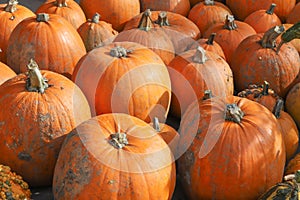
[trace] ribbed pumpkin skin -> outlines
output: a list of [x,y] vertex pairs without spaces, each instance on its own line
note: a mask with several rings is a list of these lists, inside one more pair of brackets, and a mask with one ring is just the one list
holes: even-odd
[[[231,66],[235,79],[234,78],[236,91],[240,91],[248,87],[249,84],[259,84],[264,82],[262,81],[267,81],[271,85],[273,90],[280,96],[284,98],[289,90],[298,74],[300,67],[300,59],[297,51],[294,47],[287,43],[282,46],[278,54],[276,54],[276,50],[268,48],[263,48],[259,42],[263,36],[262,34],[257,34],[249,37],[241,42],[234,53],[232,61]],[[276,43],[279,43],[278,39]]]
[[4,156],[0,156],[0,162],[9,166],[16,172],[22,176],[31,186],[42,186],[51,185],[55,163],[62,143],[66,135],[79,124],[92,116],[86,99],[78,87],[68,79],[63,76],[53,72],[47,71],[42,71],[42,74],[52,86],[46,89],[44,93],[30,92],[25,89],[26,81],[26,76],[22,73],[7,81],[0,86],[0,106],[5,109],[0,109],[0,134],[2,139],[0,143],[0,151]]
[[190,9],[190,4],[189,0],[148,0],[140,0],[141,6],[141,12],[145,11],[146,9],[157,10],[168,11],[172,12],[185,16],[187,16]]
[[16,74],[9,66],[8,66],[1,62],[0,63],[0,85],[6,81],[7,80],[17,75]]
[[[226,99],[222,98],[214,98],[203,101],[193,103],[189,108],[183,117],[180,126],[179,132],[181,136],[179,143],[180,151],[187,150],[178,161],[178,171],[182,179],[185,192],[191,200],[204,199],[256,199],[271,186],[281,181],[283,175],[285,162],[285,149],[283,139],[275,117],[271,112],[261,105],[247,99],[232,96]],[[224,120],[226,104],[236,103],[245,114],[240,123]]]
[[[55,199],[80,199],[84,200],[93,199],[105,200],[109,199],[114,200],[138,200],[136,199],[151,200],[156,199],[167,200],[171,199],[174,189],[176,180],[175,164],[172,160],[170,151],[163,139],[158,136],[153,128],[141,120],[125,114],[115,114],[101,115],[93,118],[81,124],[66,138],[56,164],[53,183],[53,193]],[[121,132],[126,133],[129,144],[121,149],[117,149],[109,143],[110,135],[118,131],[118,126]]]
[[299,128],[300,126],[300,83],[297,83],[290,89],[286,97],[285,106],[286,106],[286,110],[292,117],[296,123]]
[[227,62],[218,55],[212,52],[206,51],[206,55],[208,59],[205,63],[198,63],[193,61],[193,58],[197,50],[190,50],[178,56],[176,56],[168,66],[169,73],[171,77],[172,91],[171,111],[173,115],[180,118],[186,110],[191,103],[197,99],[202,98],[205,90],[211,90],[214,96],[222,96],[233,95],[233,78],[231,69]]
[[71,24],[62,17],[54,14],[49,14],[50,18],[48,22],[38,22],[35,17],[28,18],[19,23],[12,33],[8,44],[7,55],[7,63],[16,73],[25,72],[27,71],[26,66],[30,59],[32,58],[39,64],[40,68],[56,72],[64,75],[70,79],[76,64],[82,56],[86,54],[86,50],[83,41],[78,33]]
[[[63,17],[69,22],[72,24],[75,29],[77,29],[80,25],[86,21],[86,19],[85,15],[83,11],[77,2],[73,0],[48,0],[42,4],[41,5],[36,11],[36,13],[44,13],[55,14],[59,15]],[[61,3],[65,3],[68,5],[66,6],[59,7],[56,3],[55,5],[56,2]]]
[[203,2],[200,2],[192,8],[191,9],[188,15],[188,18],[196,24],[200,30],[202,34],[210,27],[216,24],[216,23],[223,22],[226,17],[226,15],[231,15],[231,12],[229,8],[223,4],[219,2],[214,2],[214,5],[207,5]]
[[300,3],[297,3],[296,5],[291,11],[287,17],[286,22],[292,24],[294,24],[298,22],[299,20],[300,22],[300,15],[299,17],[300,9]]
[[6,64],[7,63],[6,56],[6,51],[8,43],[9,38],[13,30],[17,25],[19,23],[24,19],[26,18],[35,16],[35,14],[29,9],[21,5],[16,5],[17,10],[12,14],[11,12],[7,12],[4,10],[7,4],[0,4],[0,48],[3,52],[0,52],[0,61]]
[[92,18],[93,16],[96,12],[100,14],[102,16],[102,20],[112,24],[113,29],[117,30],[118,32],[122,31],[124,26],[126,22],[132,18],[140,13],[140,4],[139,0],[112,0],[108,1],[104,0],[80,0],[80,5],[84,12],[87,18]]
[[[137,117],[150,123],[153,117],[158,117],[161,122],[165,121],[168,113],[171,99],[171,87],[170,78],[166,67],[160,58],[154,52],[143,46],[136,43],[126,42],[115,42],[108,45],[95,49],[91,51],[79,61],[75,69],[72,79],[82,90],[85,94],[90,104],[93,115],[97,115],[106,113],[117,112],[126,113]],[[133,51],[129,54],[124,58],[117,58],[110,55],[111,49],[117,46],[120,46]]]

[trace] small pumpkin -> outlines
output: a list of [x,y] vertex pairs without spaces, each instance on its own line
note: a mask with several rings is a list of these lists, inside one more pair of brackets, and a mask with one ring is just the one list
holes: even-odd
[[174,191],[176,179],[175,163],[173,161],[172,154],[168,146],[150,125],[135,117],[126,114],[114,113],[99,115],[80,124],[65,140],[56,163],[53,184],[53,193],[55,199],[78,199],[87,200],[92,198],[99,199],[124,199],[133,200],[137,199],[150,200],[157,199],[166,200],[170,200]]
[[92,19],[87,20],[87,21],[80,25],[78,29],[77,30],[83,41],[85,45],[87,51],[90,51],[96,47],[103,46],[112,42],[115,37],[118,33],[117,31],[112,28],[112,25],[104,21],[100,20],[101,16],[97,13],[96,12]]

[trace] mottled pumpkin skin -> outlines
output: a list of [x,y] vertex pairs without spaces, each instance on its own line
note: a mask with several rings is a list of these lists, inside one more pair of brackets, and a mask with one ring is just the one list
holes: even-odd
[[[114,200],[138,200],[136,199],[151,200],[156,199],[167,200],[171,199],[175,186],[176,178],[175,165],[170,150],[167,145],[151,126],[141,120],[126,114],[119,114],[116,113],[100,115],[88,120],[80,125],[69,134],[62,147],[55,169],[53,184],[53,193],[55,199],[94,199],[105,200],[109,199]],[[127,134],[128,144],[121,149],[114,148],[109,142],[110,136],[118,131],[119,126],[119,131]]]
[[140,13],[140,1],[138,0],[113,0],[109,1],[99,0],[80,0],[80,5],[84,12],[87,18],[92,18],[93,16],[96,12],[100,14],[102,16],[102,20],[112,24],[113,29],[117,30],[118,32],[122,31],[124,26],[126,22],[132,18]]
[[[44,13],[55,14],[59,15],[63,17],[69,22],[72,24],[75,29],[77,29],[80,25],[86,21],[86,19],[85,15],[83,11],[77,2],[73,0],[48,0],[41,4],[40,6],[36,11],[36,13]],[[62,4],[67,4],[67,6],[61,6],[61,7],[56,4],[56,2]]]
[[[244,98],[232,96],[226,99],[222,98],[214,98],[203,101],[193,103],[186,112],[181,121],[179,132],[181,137],[179,143],[179,151],[184,153],[182,157],[178,160],[178,170],[179,174],[182,178],[184,190],[190,200],[205,199],[256,199],[269,188],[282,180],[285,163],[285,148],[282,135],[275,117],[268,109],[257,103]],[[244,114],[244,116],[239,124],[231,121],[224,120],[226,104],[236,103],[240,108]]]
[[190,4],[189,0],[163,0],[165,1],[157,0],[140,0],[141,4],[141,12],[145,11],[146,9],[157,10],[168,11],[172,12],[185,16],[187,16],[190,9]]
[[0,163],[10,166],[12,170],[21,175],[30,186],[42,186],[51,185],[56,160],[63,140],[68,133],[79,124],[91,117],[89,106],[87,101],[80,89],[72,82],[63,76],[53,72],[47,71],[42,71],[43,77],[47,78],[48,82],[51,86],[43,94],[35,92],[30,92],[25,89],[26,81],[26,75],[22,73],[3,83],[0,87],[0,105],[2,109],[0,111],[0,136],[1,134],[0,150],[1,154],[0,159]]
[[287,113],[289,113],[292,117],[296,123],[299,128],[300,126],[300,83],[297,83],[291,88],[286,97],[285,105]]
[[1,62],[0,63],[0,85],[6,81],[7,80],[17,75],[10,67]]
[[12,31],[17,25],[19,23],[24,19],[30,17],[34,17],[35,15],[32,11],[24,6],[20,5],[16,5],[17,10],[13,13],[5,11],[5,8],[7,4],[0,4],[0,48],[2,52],[0,52],[0,61],[4,63],[7,63],[6,56],[6,50],[8,46],[8,41]]
[[[276,50],[268,48],[263,48],[260,42],[263,36],[262,34],[257,34],[251,36],[246,39],[239,45],[234,53],[232,61],[231,66],[235,79],[234,78],[236,91],[240,91],[248,87],[249,84],[260,84],[266,81],[271,85],[273,90],[281,97],[285,98],[287,93],[293,84],[299,72],[300,66],[300,58],[296,49],[292,45],[287,43],[283,44],[277,55]],[[276,41],[278,45],[280,39]]]
[[61,16],[53,14],[49,14],[49,22],[38,22],[35,16],[26,19],[19,23],[12,33],[8,44],[7,55],[7,64],[17,73],[26,72],[27,70],[26,66],[30,59],[32,58],[39,64],[40,68],[56,72],[64,75],[70,79],[76,64],[82,56],[86,54],[86,50],[83,42],[79,34],[73,26]]
[[[158,117],[160,122],[164,122],[169,111],[171,96],[171,83],[167,68],[162,61],[159,56],[149,49],[136,43],[126,42],[115,42],[108,45],[95,49],[91,51],[79,61],[75,69],[72,79],[82,90],[86,96],[88,100],[94,116],[105,113],[118,112],[130,114],[148,122],[150,122],[154,117]],[[117,46],[120,46],[133,51],[125,57],[118,58],[110,55],[111,49]]]

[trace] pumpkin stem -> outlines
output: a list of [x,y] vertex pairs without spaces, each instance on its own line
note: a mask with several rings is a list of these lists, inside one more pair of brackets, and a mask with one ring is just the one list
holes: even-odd
[[126,133],[121,133],[119,130],[118,132],[110,135],[111,139],[110,137],[109,143],[114,147],[118,149],[121,149],[127,145],[128,145],[128,141],[127,138]]
[[38,22],[48,22],[49,20],[49,14],[45,13],[38,13],[36,19]]
[[12,13],[16,11],[17,10],[18,0],[9,0],[7,3],[7,4],[4,9],[7,13],[8,12]]
[[232,121],[236,123],[240,123],[244,115],[244,114],[241,109],[237,106],[238,105],[234,103],[232,104],[228,104],[226,105],[225,120],[227,120]]
[[206,44],[211,45],[213,45],[214,39],[216,35],[216,33],[211,33],[211,34],[206,42]]
[[199,63],[201,64],[205,63],[208,59],[206,56],[206,51],[200,46],[198,46],[196,50],[196,52],[194,56],[193,57],[193,62]]
[[276,39],[280,34],[284,32],[284,28],[283,25],[279,25],[281,26],[276,26],[270,29],[264,33],[263,37],[260,42],[261,42],[261,46],[264,48],[269,48],[274,49],[276,46]]
[[154,117],[153,128],[158,132],[162,131],[161,130],[159,122],[159,119],[156,117]]
[[167,12],[165,11],[163,11],[159,13],[158,18],[155,22],[157,24],[162,27],[163,26],[170,26],[167,15]]
[[300,183],[300,170],[298,170],[293,174],[291,174],[284,176],[284,181],[287,181],[294,180],[298,183]]
[[127,57],[127,54],[132,52],[132,50],[129,50],[125,48],[120,46],[117,46],[115,47],[110,50],[110,54],[111,56],[120,58],[123,57]]
[[281,41],[278,47],[277,46],[277,50],[276,52],[278,53],[280,49],[283,44],[291,41],[297,38],[300,38],[300,21],[296,23],[291,27],[289,28],[281,35]]
[[101,21],[100,20],[101,15],[100,14],[96,12],[93,17],[92,20],[93,23],[97,24]]
[[264,83],[262,87],[263,87],[262,94],[262,95],[266,95],[265,96],[269,94],[269,83],[266,81],[264,81]]
[[204,3],[206,5],[214,5],[215,4],[213,0],[205,0]]
[[205,90],[204,93],[204,95],[202,99],[203,100],[211,99],[212,97],[212,91],[210,90]]
[[26,83],[26,89],[31,92],[35,92],[44,93],[47,88],[49,87],[47,79],[43,77],[40,71],[36,62],[32,59],[30,59],[29,63],[27,66],[28,69]]
[[274,8],[275,10],[276,4],[274,3],[272,3],[270,7],[266,12],[268,14],[272,15],[274,12]]
[[284,104],[283,100],[282,99],[278,99],[276,102],[275,107],[274,105],[273,113],[277,119],[280,117],[280,113],[283,108]]
[[147,31],[151,30],[152,27],[153,29],[153,25],[154,23],[151,18],[151,13],[150,9],[146,9],[143,13],[140,21],[139,22],[138,28],[141,30]]
[[56,0],[54,4],[58,7],[67,7],[68,6],[66,2],[66,0]]
[[237,24],[236,26],[235,20],[233,15],[226,15],[226,18],[224,28],[229,30],[233,30],[237,29]]

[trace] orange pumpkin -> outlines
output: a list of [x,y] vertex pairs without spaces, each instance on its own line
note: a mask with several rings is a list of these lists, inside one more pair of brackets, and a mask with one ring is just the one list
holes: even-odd
[[23,72],[27,71],[26,66],[29,60],[32,58],[38,62],[42,69],[45,69],[62,74],[69,78],[71,77],[76,64],[82,56],[86,54],[86,50],[83,42],[79,34],[73,26],[61,16],[54,14],[39,13],[36,17],[31,17],[24,20],[16,26],[10,37],[7,52],[7,64],[17,73]]
[[154,117],[158,117],[160,121],[165,121],[168,113],[171,99],[171,87],[170,78],[166,67],[160,57],[152,51],[144,46],[130,42],[115,42],[102,47],[96,48],[85,55],[78,63],[74,71],[72,79],[82,90],[86,96],[88,100],[94,116],[101,114],[114,112],[130,114],[148,122],[152,121]]
[[140,13],[140,1],[138,0],[112,0],[108,1],[98,0],[80,0],[79,4],[83,10],[86,15],[88,19],[92,18],[93,16],[96,12],[102,15],[102,20],[107,22],[108,23],[112,24],[113,29],[117,30],[118,32],[122,31],[124,26],[126,22],[132,18]]
[[294,173],[298,171],[299,169],[300,171],[300,153],[298,152],[288,163],[285,169],[285,175],[293,174]]
[[244,21],[245,22],[252,26],[257,33],[263,33],[270,29],[271,28],[277,25],[281,25],[282,24],[280,19],[279,18],[274,12],[274,10],[276,6],[273,2],[268,10],[264,9],[261,9],[254,12],[247,16]]
[[296,5],[291,11],[288,15],[286,21],[286,22],[290,24],[294,24],[300,21],[300,15],[299,17],[300,9],[300,3],[297,3]]
[[286,110],[292,117],[295,121],[298,127],[300,127],[300,91],[300,82],[298,82],[290,89],[286,97],[285,104]]
[[[296,38],[290,41],[290,42],[297,50],[300,56],[300,38]],[[283,24],[283,25],[285,29],[286,30],[292,27],[294,25],[292,24]]]
[[0,63],[0,85],[6,81],[7,80],[17,75],[16,74],[9,66],[8,66],[1,62]]
[[8,41],[12,31],[17,25],[19,23],[24,19],[26,18],[35,16],[35,15],[31,10],[24,6],[20,5],[19,5],[17,0],[8,0],[6,4],[0,4],[0,51],[1,49],[0,56],[0,61],[6,64],[7,63],[6,56],[6,50],[8,46]]
[[143,121],[130,115],[114,113],[101,115],[95,117],[82,123],[66,138],[59,155],[55,168],[53,184],[53,193],[55,199],[76,199],[87,200],[92,198],[97,199],[120,199],[133,200],[137,199],[148,200],[158,199],[163,200],[170,200],[174,191],[176,179],[175,165],[170,150],[167,145],[151,126]]
[[[193,7],[200,2],[203,2],[205,0],[190,0],[191,7]],[[226,0],[215,0],[224,4],[226,3]]]
[[91,117],[90,109],[87,100],[81,91],[72,81],[61,75],[50,71],[39,71],[37,64],[32,59],[28,65],[28,73],[22,73],[4,82],[0,87],[0,106],[5,109],[0,109],[0,121],[1,119],[0,130],[1,139],[0,146],[0,152],[5,156],[0,156],[0,163],[10,166],[12,170],[21,175],[30,186],[51,186],[55,163],[62,143],[66,135],[79,124]]
[[185,16],[187,16],[190,9],[190,4],[189,0],[147,0],[140,0],[141,6],[141,11],[143,12],[147,9],[159,11],[167,11],[179,14]]
[[234,199],[238,200],[251,199],[256,199],[270,187],[281,181],[283,175],[286,157],[285,156],[285,148],[283,138],[275,116],[265,107],[253,101],[247,99],[234,96],[223,98],[214,97],[210,99],[193,102],[182,118],[179,131],[180,135],[179,146],[179,151],[184,153],[178,161],[178,171],[185,192],[191,200],[204,199]]
[[92,19],[88,20],[82,24],[80,26],[77,30],[81,37],[85,45],[87,51],[90,51],[96,47],[103,46],[112,42],[115,37],[118,33],[117,31],[112,28],[112,25],[104,21],[100,21],[100,14],[96,13],[93,17]]
[[69,22],[72,24],[75,29],[77,29],[80,25],[86,21],[86,19],[85,15],[83,11],[76,1],[72,0],[48,0],[41,4],[39,8],[37,8],[36,13],[42,13],[55,14],[59,15],[63,17]]

